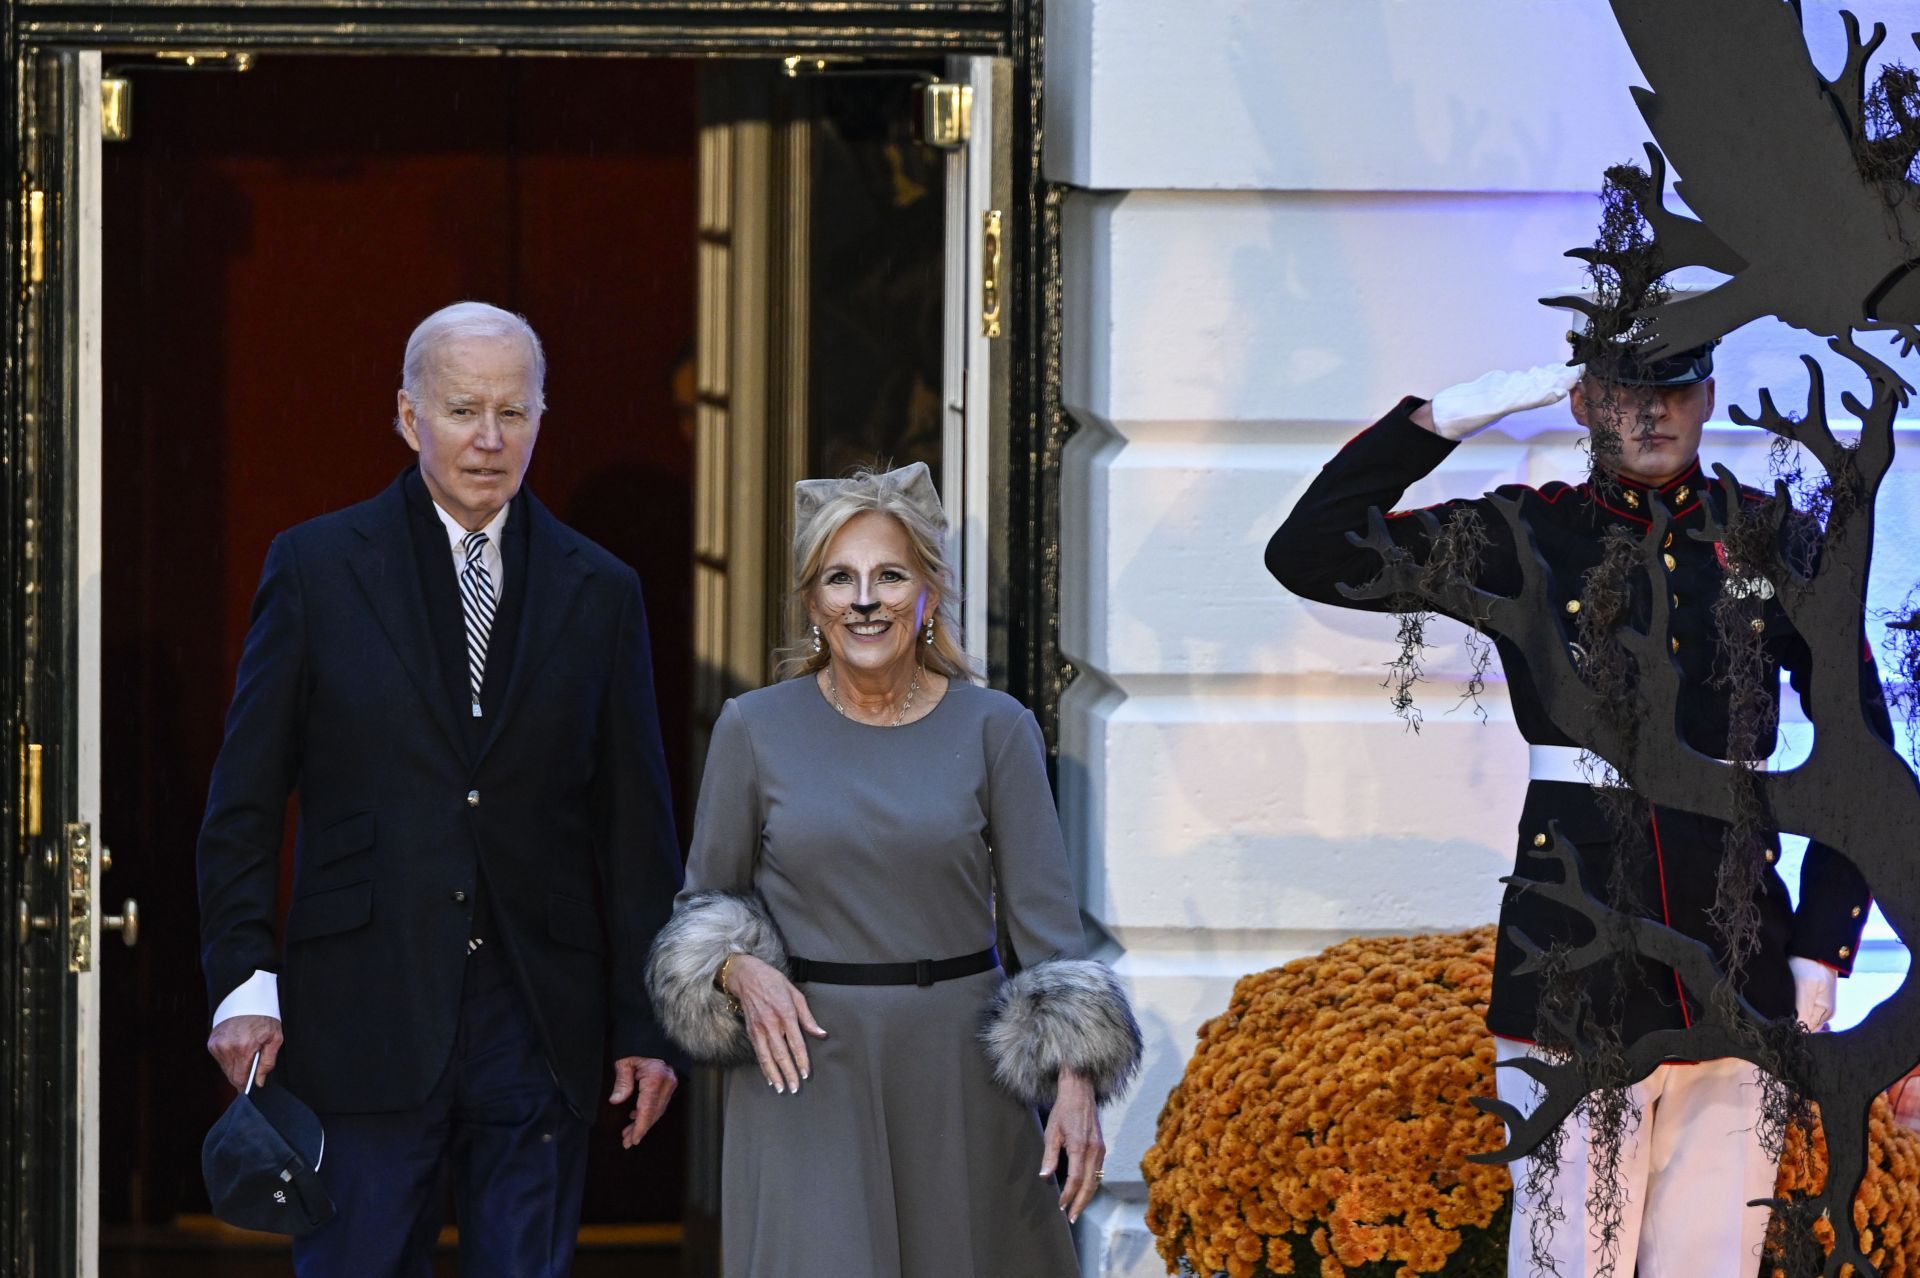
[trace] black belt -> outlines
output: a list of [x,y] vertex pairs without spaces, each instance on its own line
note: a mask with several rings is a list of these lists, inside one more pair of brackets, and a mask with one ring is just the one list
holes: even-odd
[[916,985],[922,987],[995,969],[999,964],[996,948],[957,958],[893,963],[832,963],[789,957],[788,964],[790,979],[796,983],[820,983],[844,985]]

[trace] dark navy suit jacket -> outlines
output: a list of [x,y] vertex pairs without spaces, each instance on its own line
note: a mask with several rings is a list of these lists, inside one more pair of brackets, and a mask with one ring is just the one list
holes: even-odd
[[[486,931],[508,954],[555,1080],[577,1113],[591,1116],[609,1056],[669,1054],[646,995],[642,969],[652,937],[668,916],[680,875],[640,584],[633,570],[559,522],[523,488],[507,526],[524,521],[523,581],[506,583],[520,604],[505,689],[479,732],[457,715],[408,533],[407,474],[371,500],[293,527],[272,542],[258,590],[198,846],[203,955],[211,1007],[257,970],[277,971],[285,1041],[280,1066],[290,1087],[321,1112],[403,1111],[425,1102],[452,1054],[474,908],[486,896]],[[298,843],[284,947],[275,940],[279,855],[287,797],[299,795]]]

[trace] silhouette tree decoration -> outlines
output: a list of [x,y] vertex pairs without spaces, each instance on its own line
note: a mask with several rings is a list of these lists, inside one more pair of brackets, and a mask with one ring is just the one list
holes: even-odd
[[[1807,713],[1817,732],[1806,762],[1782,773],[1708,757],[1686,744],[1676,712],[1682,685],[1661,558],[1672,515],[1654,496],[1645,536],[1613,548],[1617,579],[1639,575],[1650,607],[1642,616],[1617,606],[1567,615],[1519,502],[1488,493],[1518,555],[1520,590],[1512,597],[1480,588],[1471,572],[1420,562],[1395,540],[1377,508],[1353,541],[1378,553],[1383,569],[1369,584],[1340,587],[1349,598],[1442,612],[1516,648],[1554,725],[1600,761],[1607,780],[1645,802],[1802,834],[1842,851],[1866,876],[1885,916],[1903,943],[1920,936],[1920,861],[1910,843],[1920,826],[1920,789],[1909,766],[1862,709],[1859,678],[1878,495],[1895,457],[1894,421],[1914,389],[1857,341],[1858,333],[1890,332],[1905,352],[1920,347],[1920,187],[1907,180],[1920,146],[1920,75],[1893,65],[1869,88],[1868,63],[1887,35],[1843,11],[1849,53],[1838,77],[1822,78],[1807,50],[1798,0],[1611,0],[1618,22],[1652,88],[1633,92],[1658,145],[1648,144],[1650,171],[1609,170],[1609,195],[1625,189],[1650,243],[1604,228],[1600,245],[1575,251],[1606,285],[1596,298],[1542,299],[1587,314],[1575,353],[1603,374],[1610,358],[1652,359],[1714,340],[1766,314],[1827,339],[1828,348],[1865,374],[1871,398],[1840,397],[1860,429],[1857,445],[1841,440],[1829,422],[1825,371],[1810,355],[1805,413],[1783,413],[1762,389],[1757,414],[1734,406],[1730,417],[1804,449],[1826,473],[1810,512],[1795,510],[1788,481],[1776,479],[1771,500],[1745,500],[1731,472],[1716,465],[1721,502],[1689,536],[1727,548],[1740,590],[1774,598],[1813,654]],[[1673,969],[1703,1010],[1689,1025],[1619,1042],[1575,1010],[1541,1007],[1561,1053],[1502,1062],[1532,1077],[1542,1097],[1530,1113],[1491,1097],[1474,1102],[1508,1124],[1508,1145],[1478,1160],[1555,1159],[1560,1125],[1581,1106],[1645,1078],[1664,1061],[1730,1057],[1751,1061],[1779,1080],[1766,1105],[1769,1122],[1806,1121],[1806,1100],[1819,1104],[1831,1165],[1821,1193],[1772,1205],[1786,1237],[1782,1258],[1798,1275],[1821,1267],[1811,1223],[1825,1216],[1837,1233],[1824,1273],[1876,1274],[1853,1227],[1852,1204],[1865,1173],[1869,1105],[1920,1061],[1920,987],[1913,972],[1854,1029],[1807,1035],[1790,1017],[1770,1022],[1743,998],[1710,947],[1583,887],[1579,851],[1554,827],[1534,875],[1507,879],[1592,923],[1591,941],[1547,949],[1515,930],[1529,971],[1565,980],[1636,955]],[[1731,277],[1715,288],[1669,300],[1661,277],[1679,266],[1707,266]],[[1594,651],[1608,644],[1633,695],[1627,714]],[[1676,187],[1699,220],[1668,210],[1661,197],[1669,156],[1682,176]],[[1416,512],[1430,546],[1458,535],[1431,512]],[[1899,648],[1909,682],[1920,667],[1920,641]],[[1612,1238],[1603,1203],[1595,1223]],[[1726,608],[1723,638],[1741,609]]]

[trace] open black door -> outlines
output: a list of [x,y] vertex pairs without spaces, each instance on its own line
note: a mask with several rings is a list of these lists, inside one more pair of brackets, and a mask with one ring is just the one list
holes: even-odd
[[99,670],[83,671],[80,468],[84,419],[98,416],[97,384],[84,384],[86,317],[99,311],[84,295],[89,240],[80,211],[92,202],[83,186],[98,160],[98,55],[69,51],[27,55],[19,65],[25,110],[16,122],[23,177],[18,199],[22,252],[8,265],[14,309],[4,446],[6,517],[0,543],[9,601],[0,674],[16,783],[8,789],[1,872],[8,909],[0,984],[5,1007],[6,1215],[0,1222],[0,1249],[6,1272],[19,1275],[91,1272],[92,1216],[85,1193],[84,1082],[93,1066],[84,1029],[98,925],[91,906],[96,859],[82,792],[90,773],[97,790],[97,758],[88,759],[81,732],[83,689]]

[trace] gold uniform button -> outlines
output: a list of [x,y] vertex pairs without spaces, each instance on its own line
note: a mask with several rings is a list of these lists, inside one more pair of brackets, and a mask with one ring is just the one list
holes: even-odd
[[1691,495],[1690,489],[1687,486],[1683,485],[1675,491],[1676,504],[1683,505],[1690,499]]
[[466,796],[466,801],[469,807],[479,807],[480,797],[478,790],[470,790]]
[[1577,599],[1571,599],[1566,602],[1565,607],[1565,611],[1569,614],[1578,614],[1581,610],[1581,602]]
[[1680,603],[1677,593],[1670,596],[1670,604],[1675,609],[1679,609]]
[[1670,638],[1670,650],[1677,654],[1680,648],[1680,640],[1676,637]]
[[1765,626],[1764,620],[1760,618],[1755,618],[1750,621],[1750,626],[1753,632],[1757,634],[1764,632]]
[[1674,534],[1670,531],[1666,536],[1663,544],[1663,548],[1671,548],[1674,541]]
[[1625,500],[1630,507],[1638,510],[1641,504],[1638,494],[1631,490],[1625,490],[1623,494]]
[[1533,846],[1537,848],[1542,848],[1546,846],[1548,842],[1547,834],[1542,833],[1534,835],[1533,842]]
[[1850,913],[1850,917],[1857,918],[1862,915],[1862,907],[1856,906],[1851,908]]
[[1845,959],[1850,958],[1852,952],[1850,947],[1843,946],[1839,949],[1838,954],[1841,959]]
[[1764,858],[1767,863],[1771,864],[1775,862],[1777,854],[1774,850],[1769,849],[1764,854]]
[[1674,556],[1669,553],[1662,556],[1666,567],[1670,572],[1677,567],[1677,562]]

